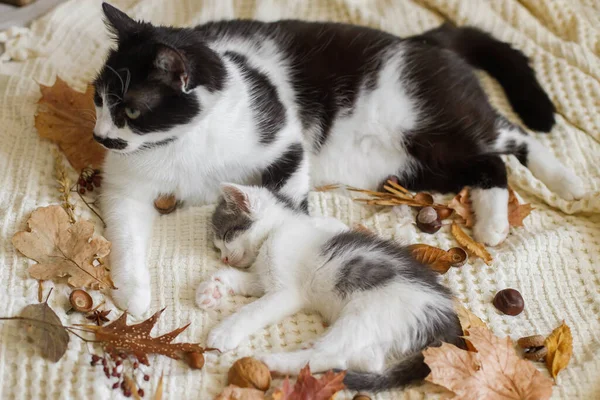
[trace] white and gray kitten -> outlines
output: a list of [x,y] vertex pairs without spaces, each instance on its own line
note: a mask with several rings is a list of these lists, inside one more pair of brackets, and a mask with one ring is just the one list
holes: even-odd
[[[451,292],[439,283],[439,275],[415,260],[407,249],[390,240],[385,240],[368,233],[353,231],[336,219],[309,216],[294,209],[287,199],[265,188],[223,184],[223,196],[213,216],[214,243],[221,251],[222,260],[231,266],[219,270],[197,288],[196,303],[204,309],[215,307],[226,294],[235,293],[259,298],[228,317],[211,331],[208,338],[208,346],[225,351],[233,349],[255,332],[303,309],[318,311],[331,325],[327,332],[308,349],[258,356],[272,370],[287,374],[297,374],[308,362],[315,373],[335,369],[348,369],[345,383],[349,389],[377,391],[403,385],[425,377],[429,372],[421,353],[426,346],[449,342],[463,347],[462,332],[454,309]],[[386,359],[390,356],[400,359],[390,368],[386,368]]]

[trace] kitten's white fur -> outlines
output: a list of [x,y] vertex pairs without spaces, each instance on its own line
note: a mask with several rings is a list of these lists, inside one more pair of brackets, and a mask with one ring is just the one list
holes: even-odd
[[[234,349],[249,336],[265,326],[279,322],[283,318],[304,309],[317,310],[331,325],[330,329],[308,349],[258,356],[271,370],[294,375],[308,362],[315,373],[335,368],[374,372],[383,372],[388,354],[404,354],[426,345],[422,335],[430,307],[452,313],[453,306],[451,298],[431,289],[425,284],[417,281],[399,280],[369,290],[352,292],[344,299],[335,291],[341,267],[362,249],[350,249],[344,254],[331,258],[322,253],[323,245],[336,234],[350,230],[347,226],[335,219],[310,217],[290,210],[280,205],[268,190],[234,185],[223,185],[234,187],[244,192],[249,200],[253,225],[228,245],[217,239],[214,244],[221,249],[223,257],[238,253],[252,254],[256,260],[249,259],[237,265],[245,270],[228,267],[219,270],[198,286],[196,300],[199,307],[206,309],[214,307],[229,293],[260,297],[224,320],[210,332],[207,345],[225,351]],[[369,257],[378,257],[375,251]]]

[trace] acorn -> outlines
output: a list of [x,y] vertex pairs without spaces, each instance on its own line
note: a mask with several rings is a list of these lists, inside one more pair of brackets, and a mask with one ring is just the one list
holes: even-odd
[[524,309],[524,300],[520,292],[514,289],[509,288],[499,291],[495,296],[493,300],[494,306],[500,311],[505,314],[513,316],[519,315]]
[[417,226],[421,231],[432,234],[436,232],[440,229],[442,225],[437,213],[435,209],[431,207],[423,207],[419,212],[417,216],[416,222]]
[[467,261],[468,260],[468,256],[465,250],[459,247],[450,248],[447,252],[450,258],[452,265],[452,267],[460,267],[464,265]]
[[194,369],[200,369],[204,366],[205,360],[203,354],[198,352],[191,352],[187,353],[187,360],[190,367]]
[[76,289],[71,292],[69,299],[72,309],[73,310],[86,313],[92,310],[93,306],[93,300],[91,296],[85,291],[80,289]]

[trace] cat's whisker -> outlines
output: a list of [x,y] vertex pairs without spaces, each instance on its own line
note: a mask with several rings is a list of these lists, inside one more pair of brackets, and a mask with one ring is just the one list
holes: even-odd
[[110,65],[106,64],[106,67],[112,71],[119,79],[121,83],[121,90],[123,94],[124,92],[125,85],[123,80],[119,73],[113,68]]

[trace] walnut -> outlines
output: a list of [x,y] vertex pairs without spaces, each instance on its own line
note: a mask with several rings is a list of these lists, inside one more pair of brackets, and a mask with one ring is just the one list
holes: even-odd
[[254,388],[263,391],[265,391],[269,389],[271,382],[271,376],[267,365],[251,357],[245,357],[236,361],[229,370],[228,377],[228,383],[243,388]]

